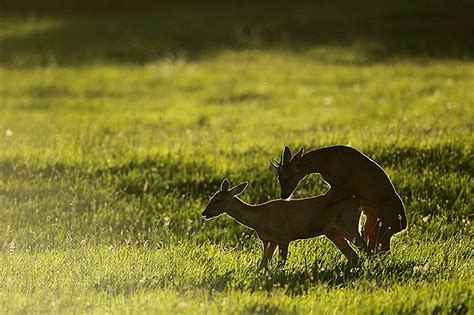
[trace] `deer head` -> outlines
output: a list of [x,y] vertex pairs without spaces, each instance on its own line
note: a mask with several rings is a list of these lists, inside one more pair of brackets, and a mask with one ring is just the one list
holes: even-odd
[[221,184],[220,188],[211,198],[209,203],[205,209],[202,213],[202,215],[205,219],[209,219],[220,215],[228,211],[231,204],[232,200],[243,192],[246,188],[248,184],[246,181],[230,189],[230,184],[228,180],[224,179]]
[[303,154],[303,147],[294,155],[292,156],[290,148],[286,145],[280,157],[280,161],[275,161],[277,160],[270,161],[271,165],[276,169],[281,189],[281,198],[286,199],[290,197],[296,188],[302,177],[299,171],[299,165],[301,157]]

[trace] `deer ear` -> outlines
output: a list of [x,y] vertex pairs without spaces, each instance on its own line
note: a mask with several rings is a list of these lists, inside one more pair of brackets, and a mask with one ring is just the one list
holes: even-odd
[[293,162],[298,163],[302,155],[304,150],[302,146],[299,151],[295,154],[291,160]]
[[233,197],[240,195],[246,188],[248,184],[247,182],[244,182],[234,187],[230,190],[231,193]]
[[224,178],[224,180],[222,181],[220,190],[223,191],[228,191],[230,186],[230,184],[228,180],[226,179],[228,178]]
[[289,147],[287,146],[286,145],[282,154],[282,163],[285,163],[290,161],[291,157],[291,152]]

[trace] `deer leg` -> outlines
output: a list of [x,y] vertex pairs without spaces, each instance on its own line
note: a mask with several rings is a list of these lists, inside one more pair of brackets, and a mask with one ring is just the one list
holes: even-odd
[[358,262],[358,257],[357,253],[353,250],[346,240],[342,234],[342,233],[337,232],[333,232],[326,235],[338,248],[346,257],[348,260],[350,265],[352,266],[356,263]]
[[371,215],[367,213],[366,214],[366,221],[364,227],[364,237],[367,244],[367,247],[368,253],[374,254],[376,250],[376,239],[377,237],[376,232],[375,221]]
[[268,270],[268,261],[272,258],[274,251],[276,247],[276,243],[272,242],[263,242],[264,250],[263,257],[259,267],[259,269],[263,269]]
[[379,225],[379,235],[377,247],[379,252],[385,252],[390,250],[390,245],[391,237],[395,234],[402,231],[407,228],[407,219],[406,217],[403,203],[398,195],[385,202],[379,205],[380,210],[379,213],[380,220]]
[[389,220],[386,220],[382,212],[378,207],[377,211],[379,216],[375,217],[375,216],[371,214],[367,214],[367,220],[364,227],[366,242],[367,240],[367,246],[369,253],[374,254],[385,252],[390,250],[390,239],[393,234],[392,227],[388,225]]
[[279,250],[279,264],[283,266],[287,260],[289,243],[280,243],[278,244]]
[[373,253],[378,253],[385,252],[390,250],[390,240],[393,235],[407,228],[407,221],[403,203],[398,195],[396,195],[383,202],[374,204],[364,208],[367,217],[367,221],[364,227],[366,240],[368,244],[369,251]]

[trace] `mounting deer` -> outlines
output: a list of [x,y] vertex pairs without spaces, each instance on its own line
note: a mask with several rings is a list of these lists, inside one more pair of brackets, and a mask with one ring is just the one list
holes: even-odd
[[350,196],[354,196],[360,198],[362,209],[367,218],[364,228],[364,237],[367,242],[367,249],[372,253],[388,251],[390,247],[390,239],[394,234],[407,228],[407,222],[403,203],[387,174],[377,163],[353,147],[340,145],[320,148],[303,154],[303,147],[293,156],[289,148],[285,146],[279,162],[275,160],[269,162],[276,168],[281,190],[281,198],[286,199],[290,197],[302,179],[313,173],[319,173],[323,179],[330,187],[327,193],[326,201],[328,206]]
[[299,239],[305,239],[325,235],[336,245],[347,258],[351,265],[358,261],[358,256],[348,243],[349,240],[365,251],[365,243],[357,228],[361,212],[360,201],[356,198],[349,196],[343,200],[333,203],[326,208],[321,207],[326,196],[322,195],[310,198],[289,200],[274,200],[258,205],[250,205],[237,197],[247,188],[247,181],[231,188],[228,180],[224,179],[221,184],[220,190],[215,193],[210,200],[202,215],[206,220],[226,213],[241,224],[255,231],[263,244],[264,253],[259,267],[268,269],[268,263],[278,245],[280,253],[279,257],[281,265],[285,263],[290,242]]

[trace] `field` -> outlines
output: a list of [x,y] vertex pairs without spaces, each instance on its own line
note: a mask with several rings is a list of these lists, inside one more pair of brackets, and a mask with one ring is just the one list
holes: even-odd
[[[293,4],[196,4],[152,6],[142,1],[140,6],[122,5],[110,10],[103,7],[62,9],[37,7],[34,14],[22,7],[8,0],[0,17],[0,313],[146,313],[150,312],[173,313],[472,313],[474,305],[473,213],[474,45],[471,2],[401,2],[386,4],[343,1]],[[327,145],[348,144],[357,147],[384,167],[405,202],[410,229],[393,240],[393,250],[385,256],[364,258],[358,269],[347,270],[344,256],[324,237],[292,243],[288,263],[282,268],[273,263],[268,274],[256,272],[262,247],[254,234],[225,216],[206,222],[200,214],[225,176],[233,183],[250,182],[241,199],[255,204],[279,197],[279,185],[268,160],[278,157],[285,144],[307,150]],[[327,189],[319,175],[311,175],[301,184],[294,198],[322,194]]]

